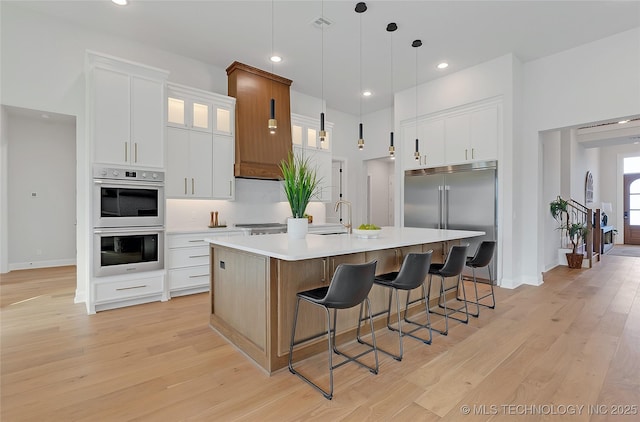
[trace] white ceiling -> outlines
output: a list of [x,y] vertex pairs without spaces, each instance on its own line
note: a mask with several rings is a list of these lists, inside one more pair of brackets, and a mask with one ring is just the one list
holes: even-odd
[[[356,115],[388,107],[392,104],[392,93],[414,86],[416,81],[422,83],[512,52],[524,62],[552,54],[620,32],[640,26],[640,1],[368,1],[368,11],[360,15],[354,12],[356,1],[269,1],[205,1],[149,1],[131,0],[127,7],[119,7],[106,0],[86,1],[18,1],[18,5],[67,20],[71,23],[150,45],[201,61],[224,69],[235,60],[270,71],[273,28],[273,50],[284,58],[283,62],[273,65],[273,72],[293,80],[293,90],[316,97],[324,96],[329,107]],[[334,23],[323,32],[312,26],[311,22],[322,15]],[[373,96],[360,100],[360,87],[373,90]],[[450,67],[443,72],[434,68],[439,61],[449,61]],[[395,33],[388,33],[385,26],[390,22],[396,22],[399,28]],[[411,47],[413,39],[421,39],[424,45],[417,50]],[[324,79],[321,64],[323,37],[324,41]]]

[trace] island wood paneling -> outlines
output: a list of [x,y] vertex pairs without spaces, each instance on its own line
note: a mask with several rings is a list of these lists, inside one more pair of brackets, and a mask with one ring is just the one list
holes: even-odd
[[266,354],[267,344],[267,303],[269,298],[267,294],[268,270],[266,257],[226,248],[215,248],[213,261],[212,276],[214,281],[212,290],[213,308],[213,313],[230,327],[247,338]]

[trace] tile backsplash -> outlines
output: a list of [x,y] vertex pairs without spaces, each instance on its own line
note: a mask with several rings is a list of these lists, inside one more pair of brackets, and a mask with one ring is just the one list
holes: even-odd
[[[236,179],[236,197],[235,201],[220,200],[168,199],[166,211],[166,231],[206,229],[209,223],[211,211],[218,211],[219,225],[225,224],[230,227],[238,223],[267,223],[271,222],[284,223],[291,214],[290,208],[283,191],[281,182],[277,181],[245,179]],[[307,213],[313,215],[314,223],[325,223],[325,203],[311,202],[307,209]]]

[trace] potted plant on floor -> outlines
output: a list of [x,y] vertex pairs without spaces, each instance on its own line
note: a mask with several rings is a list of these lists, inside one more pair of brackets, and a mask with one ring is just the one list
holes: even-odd
[[290,237],[299,239],[304,238],[308,230],[308,220],[305,216],[305,211],[312,196],[317,195],[320,181],[317,176],[316,169],[310,166],[309,159],[290,153],[286,160],[282,160],[279,166],[282,173],[284,182],[283,187],[292,212],[292,217],[287,220],[287,231]]
[[585,223],[572,221],[568,201],[558,196],[554,201],[550,202],[550,212],[553,218],[560,223],[558,229],[566,235],[572,246],[572,253],[566,253],[567,264],[569,268],[581,268],[584,257],[583,253],[578,253],[577,249],[581,242],[581,240],[585,240],[588,233],[588,228]]

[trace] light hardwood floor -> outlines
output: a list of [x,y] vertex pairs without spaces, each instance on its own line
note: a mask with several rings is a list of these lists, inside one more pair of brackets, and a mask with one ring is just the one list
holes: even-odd
[[[591,270],[568,270],[562,266],[547,273],[542,287],[523,286],[515,290],[497,289],[497,309],[482,309],[480,317],[467,324],[453,323],[448,337],[436,335],[431,347],[406,338],[404,360],[399,363],[381,354],[380,374],[373,375],[352,363],[335,370],[335,397],[330,402],[286,370],[269,377],[207,326],[209,297],[207,293],[86,316],[84,305],[74,305],[75,269],[71,267],[10,272],[1,276],[1,421],[208,421],[249,420],[261,421],[320,420],[498,421],[515,418],[519,421],[555,420],[588,421],[620,420],[631,422],[640,419],[640,297],[640,258],[607,256]],[[317,357],[304,362],[307,373],[322,374],[324,361]],[[394,338],[380,330],[379,341],[393,344]],[[635,415],[612,416],[622,410]]]

